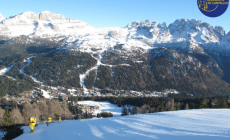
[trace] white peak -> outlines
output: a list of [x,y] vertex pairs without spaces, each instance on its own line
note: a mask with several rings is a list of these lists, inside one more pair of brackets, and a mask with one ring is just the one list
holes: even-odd
[[139,26],[140,24],[140,22],[139,21],[135,21],[130,23],[127,25],[128,28],[133,27]]
[[132,22],[132,24],[140,24],[140,22],[139,21],[136,21]]
[[191,19],[191,21],[198,21],[198,19]]
[[21,17],[25,17],[31,20],[38,20],[38,14],[35,13],[31,11],[26,11],[28,12],[25,12],[17,16],[15,16],[20,18]]
[[185,22],[190,21],[190,20],[182,18],[180,19],[178,19],[174,22]]
[[146,24],[150,24],[152,22],[148,19],[146,20],[145,21]]
[[24,15],[33,14],[37,14],[31,11],[28,11],[23,13],[20,15]]
[[47,10],[47,11],[40,12],[43,13],[53,13],[51,12]]
[[0,22],[4,20],[5,19],[6,19],[0,12]]

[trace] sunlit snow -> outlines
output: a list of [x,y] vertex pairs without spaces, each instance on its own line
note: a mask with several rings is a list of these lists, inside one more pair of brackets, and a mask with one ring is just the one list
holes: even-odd
[[111,112],[114,116],[118,116],[122,114],[121,113],[122,107],[117,107],[119,106],[109,103],[111,102],[105,101],[101,102],[97,101],[78,101],[77,104],[81,105],[94,106],[98,106],[99,108],[100,109],[95,109],[93,114],[96,115],[99,113],[104,112]]
[[0,75],[5,75],[5,73],[6,73],[11,70],[11,69],[14,65],[11,66],[0,70]]
[[163,140],[230,140],[230,110],[226,109],[202,109],[200,110],[189,110],[166,112],[148,114],[140,115],[131,115],[123,117],[118,117],[98,119],[70,120],[66,121],[50,123],[48,128],[45,123],[40,124],[34,129],[34,133],[30,133],[30,129],[28,125],[24,127],[24,133],[15,140],[39,140],[43,139],[52,140],[76,140],[74,139],[81,140],[125,140],[129,139],[136,140],[148,140],[152,139]]

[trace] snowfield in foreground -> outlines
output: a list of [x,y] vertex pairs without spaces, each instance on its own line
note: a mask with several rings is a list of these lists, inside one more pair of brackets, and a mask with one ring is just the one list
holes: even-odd
[[121,117],[98,119],[72,120],[52,123],[47,128],[46,124],[41,124],[34,128],[34,133],[30,133],[29,125],[24,127],[24,134],[15,139],[18,140],[82,140],[106,140],[104,139],[113,140],[131,139],[134,140],[149,140],[151,139],[172,140],[172,139],[179,140],[230,140],[230,110],[226,109],[203,109],[199,110],[189,110],[166,112],[157,113],[140,115],[132,115]]

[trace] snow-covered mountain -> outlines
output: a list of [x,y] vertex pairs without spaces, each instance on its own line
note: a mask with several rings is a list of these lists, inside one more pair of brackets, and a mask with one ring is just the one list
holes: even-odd
[[[52,13],[48,11],[44,11],[43,13],[37,14],[33,12],[26,12],[18,15],[12,16],[7,19],[2,18],[2,21],[1,27],[6,30],[1,30],[0,33],[2,35],[8,35],[12,37],[22,35],[30,35],[41,36],[62,35],[66,35],[73,34],[79,30],[77,29],[81,29],[87,27],[88,29],[91,28],[87,23],[78,20],[74,20],[67,18],[66,19],[63,15],[57,14]],[[1,15],[0,18],[1,20]]]
[[[156,22],[152,22],[149,20],[138,22],[138,21],[130,23],[124,28],[115,27],[109,28],[99,28],[95,29],[86,23],[82,21],[66,18],[60,14],[55,14],[48,11],[44,11],[43,13],[37,14],[33,12],[26,12],[18,15],[12,16],[6,19],[4,16],[0,15],[0,21],[3,21],[0,25],[0,35],[14,37],[22,35],[31,35],[35,37],[39,36],[40,37],[48,38],[52,37],[63,38],[69,43],[69,46],[82,47],[90,46],[93,47],[100,45],[100,47],[104,47],[113,46],[117,44],[125,44],[129,46],[136,42],[142,42],[142,45],[146,44],[152,47],[164,46],[164,47],[186,51],[191,53],[196,50],[202,53],[206,50],[215,51],[215,52],[224,51],[230,51],[230,44],[229,46],[230,39],[230,32],[226,35],[223,28],[218,26],[214,27],[210,26],[208,23],[198,20],[178,19],[173,23],[168,26],[164,23],[161,24]],[[215,49],[216,46],[220,49]],[[229,52],[224,54],[229,55]]]
[[[95,79],[94,87],[98,80],[103,78],[97,78],[100,73],[100,69],[106,70],[111,75],[104,79],[112,79],[113,88],[123,89],[131,85],[130,89],[137,89],[142,90],[147,88],[149,90],[158,83],[159,87],[164,83],[166,88],[170,82],[173,88],[181,85],[177,83],[184,83],[189,82],[184,86],[193,85],[190,81],[199,81],[202,88],[214,91],[211,87],[228,88],[228,84],[222,81],[216,75],[220,77],[224,80],[230,83],[230,32],[226,34],[223,28],[218,26],[214,27],[203,21],[194,19],[179,19],[172,23],[168,26],[164,23],[153,22],[149,20],[131,22],[125,27],[94,28],[88,24],[82,21],[66,18],[62,15],[46,11],[39,14],[31,12],[26,12],[18,15],[12,16],[6,19],[0,15],[1,22],[0,25],[0,43],[6,43],[13,46],[17,43],[31,45],[26,51],[32,53],[30,50],[39,50],[46,46],[58,47],[58,50],[64,50],[71,54],[76,54],[81,56],[81,51],[91,56],[86,55],[78,60],[84,61],[85,58],[92,62],[87,62],[87,66],[82,66],[81,62],[76,66],[71,67],[73,68],[72,73],[76,67],[79,69],[79,77],[81,86],[87,91],[85,81],[89,75],[96,71]],[[58,81],[54,79],[46,79],[41,78],[42,72],[33,73],[34,67],[29,65],[30,75],[36,76],[45,81]],[[128,79],[127,75],[131,74],[131,70],[136,77],[135,81]],[[45,71],[54,72],[47,65]],[[125,80],[118,79],[121,74]],[[37,70],[44,71],[38,66],[36,66]],[[40,48],[33,48],[33,46],[43,46]],[[115,74],[123,69],[120,75]],[[178,55],[178,57],[172,57],[169,55]],[[157,64],[161,59],[163,64]],[[160,66],[164,66],[165,70],[164,72]],[[37,58],[35,58],[34,61],[41,61]],[[100,66],[109,67],[110,69],[100,67]],[[216,85],[211,85],[216,81]],[[193,76],[194,72],[198,75]],[[164,80],[160,79],[164,76]],[[191,66],[195,69],[190,69]],[[225,85],[221,87],[218,85]],[[191,87],[193,90],[195,87]],[[197,77],[197,79],[192,78]]]

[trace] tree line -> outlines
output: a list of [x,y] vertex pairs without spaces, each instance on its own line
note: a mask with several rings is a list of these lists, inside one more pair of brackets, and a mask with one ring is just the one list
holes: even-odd
[[72,114],[69,110],[68,107],[67,102],[64,101],[60,102],[59,101],[54,99],[50,100],[44,99],[40,99],[36,102],[31,102],[33,103],[28,102],[24,103],[20,108],[20,109],[16,106],[9,110],[8,108],[4,110],[5,109],[0,108],[0,126],[5,127],[15,125],[28,125],[30,117],[35,117],[37,121],[37,123],[47,121],[48,117],[52,117],[53,120],[58,120],[58,117],[61,117],[63,119],[72,119]]
[[[205,97],[201,98],[189,97],[157,97],[159,98],[153,97],[102,97],[99,96],[95,97],[73,97],[70,99],[76,101],[81,100],[85,100],[104,101],[108,101],[113,104],[117,104],[119,108],[120,107],[127,106],[127,105],[139,108],[145,108],[147,107],[149,111],[147,111],[153,113],[151,112],[169,111],[178,110],[189,109],[210,108],[230,108],[229,96],[221,96]],[[205,106],[200,106],[201,102],[205,103]],[[144,111],[138,111],[141,112],[146,112]]]

